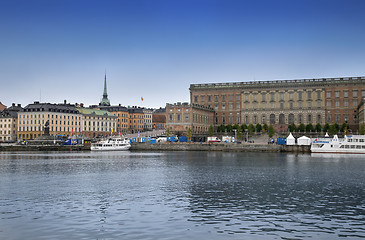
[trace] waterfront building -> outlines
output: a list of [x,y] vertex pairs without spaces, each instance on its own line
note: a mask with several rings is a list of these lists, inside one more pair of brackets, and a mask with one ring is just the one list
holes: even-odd
[[5,105],[0,102],[0,112],[7,108]]
[[27,140],[34,139],[45,134],[46,127],[49,127],[49,134],[52,135],[66,135],[64,136],[78,135],[82,133],[82,124],[81,115],[75,107],[75,105],[67,104],[66,101],[62,104],[41,103],[36,101],[32,104],[28,105],[18,113],[18,139]]
[[359,127],[360,129],[361,125],[365,125],[365,98],[363,98],[359,105],[357,111],[358,109],[358,117]]
[[152,129],[152,115],[153,111],[154,110],[150,109],[143,108],[144,118],[144,130],[147,131],[151,131]]
[[152,128],[156,130],[165,130],[166,128],[166,109],[164,108],[158,108],[160,109],[155,109],[152,114]]
[[192,103],[214,108],[215,114],[214,124],[217,125],[223,124],[272,124],[280,131],[285,131],[288,125],[293,123],[297,125],[302,124],[310,124],[315,125],[319,122],[322,126],[326,123],[336,123],[340,124],[346,122],[352,130],[358,129],[358,115],[357,108],[362,96],[365,95],[365,77],[347,77],[343,78],[331,78],[288,80],[221,83],[199,84],[190,84],[190,101]]
[[107,111],[111,113],[117,117],[117,126],[115,130],[117,132],[120,134],[125,134],[129,133],[130,123],[129,118],[130,118],[128,110],[129,109],[124,106],[120,106],[122,105],[120,104],[117,106],[97,106],[98,109]]
[[0,113],[0,142],[3,141],[15,142],[17,140],[18,120],[18,112],[22,110],[22,108],[20,104],[16,105],[13,103],[11,107],[5,109],[1,112]]
[[133,133],[142,132],[144,128],[144,114],[143,109],[139,107],[134,106],[129,108],[128,107],[129,117],[129,132]]
[[111,113],[107,111],[103,110],[88,108],[84,108],[78,107],[80,108],[76,108],[82,117],[81,116],[82,130],[82,134],[86,137],[94,138],[97,137],[103,137],[118,134],[116,130],[117,124],[117,117]]
[[209,127],[214,125],[214,115],[215,113],[213,108],[206,106],[196,104],[182,103],[179,102],[174,104],[166,104],[166,114],[167,118],[166,123],[166,128],[170,130],[174,134],[183,135],[187,135],[189,128],[192,134],[199,134],[208,133]]

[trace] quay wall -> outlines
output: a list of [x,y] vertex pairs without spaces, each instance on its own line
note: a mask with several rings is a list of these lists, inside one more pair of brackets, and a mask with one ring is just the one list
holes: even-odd
[[75,145],[71,146],[67,146],[49,145],[0,145],[0,152],[3,151],[85,151],[90,150],[90,146]]
[[224,151],[247,152],[283,152],[306,153],[310,153],[310,146],[299,146],[295,145],[289,146],[284,145],[268,144],[247,144],[217,143],[159,143],[155,144],[143,143],[133,143],[130,150],[143,151]]
[[[223,151],[246,152],[282,152],[305,153],[310,153],[310,146],[299,146],[295,145],[291,146],[271,144],[263,144],[247,143],[243,144],[221,143],[159,143],[155,144],[143,143],[132,143],[130,150],[133,151]],[[71,146],[45,145],[0,145],[0,152],[5,151],[90,151],[90,146],[75,145]]]

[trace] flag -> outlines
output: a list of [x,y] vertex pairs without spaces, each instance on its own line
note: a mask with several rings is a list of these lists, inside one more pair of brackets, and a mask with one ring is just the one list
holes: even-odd
[[113,128],[111,128],[111,135],[113,132]]
[[143,101],[143,97],[141,97],[141,101]]

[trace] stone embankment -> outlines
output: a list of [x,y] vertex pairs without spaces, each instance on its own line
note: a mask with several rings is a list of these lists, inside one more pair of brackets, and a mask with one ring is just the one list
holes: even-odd
[[47,145],[0,145],[0,152],[3,151],[81,151],[90,150],[90,146],[75,145],[69,146],[48,145]]
[[133,143],[130,150],[143,151],[224,151],[247,152],[283,152],[306,153],[310,153],[310,146],[299,146],[295,145],[289,146],[284,145],[268,144],[264,144],[246,143],[242,144],[224,143],[159,143],[155,144],[143,143]]

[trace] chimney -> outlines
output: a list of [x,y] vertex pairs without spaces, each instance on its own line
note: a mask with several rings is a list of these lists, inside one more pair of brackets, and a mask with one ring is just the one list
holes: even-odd
[[65,99],[64,102],[65,106],[67,102]]
[[15,103],[12,103],[12,107],[15,107]]
[[18,107],[21,107],[21,104],[18,104]]

